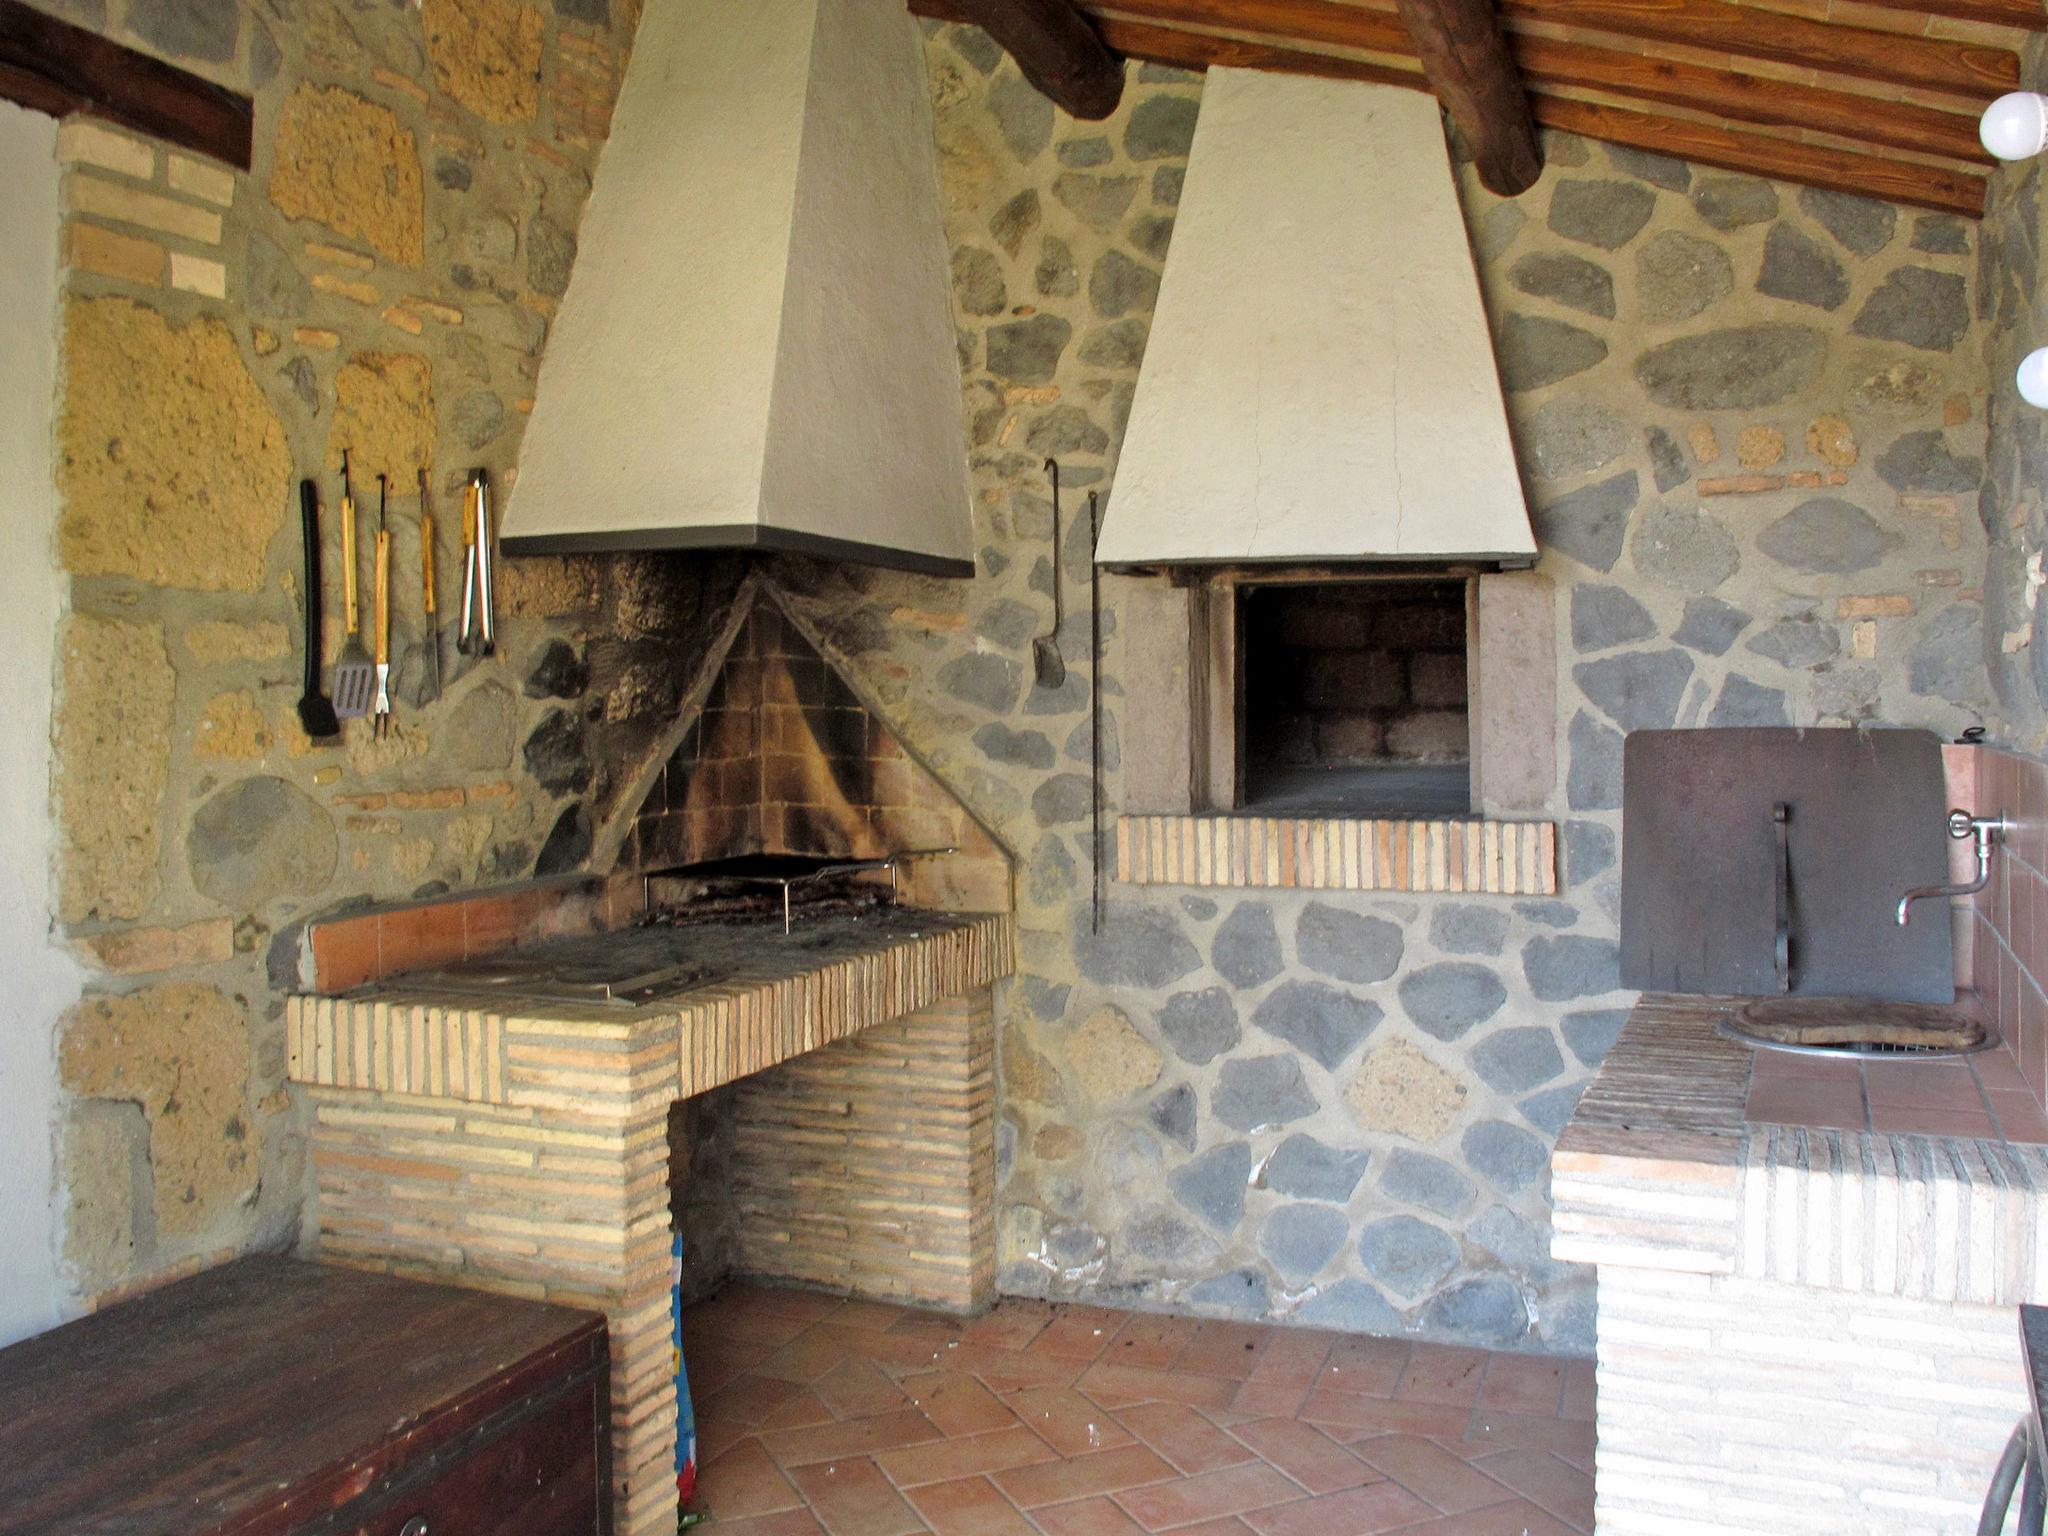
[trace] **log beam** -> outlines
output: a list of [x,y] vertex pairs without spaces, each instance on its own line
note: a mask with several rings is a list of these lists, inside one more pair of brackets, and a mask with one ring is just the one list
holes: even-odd
[[1482,185],[1498,196],[1515,196],[1531,187],[1542,173],[1542,158],[1521,77],[1507,47],[1492,0],[1397,0],[1398,12],[1433,91],[1457,125],[1471,154]]
[[964,19],[982,27],[1015,60],[1025,79],[1055,104],[1077,119],[1100,120],[1114,112],[1123,93],[1123,63],[1104,43],[1090,19],[1070,0],[959,0],[955,8]]

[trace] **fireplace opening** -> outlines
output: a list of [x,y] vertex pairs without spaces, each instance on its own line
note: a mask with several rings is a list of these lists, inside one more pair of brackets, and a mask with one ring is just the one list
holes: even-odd
[[1238,808],[1269,815],[1462,816],[1471,811],[1471,759],[1468,699],[1468,588],[1467,580],[1435,578],[1245,585],[1238,589],[1237,633]]

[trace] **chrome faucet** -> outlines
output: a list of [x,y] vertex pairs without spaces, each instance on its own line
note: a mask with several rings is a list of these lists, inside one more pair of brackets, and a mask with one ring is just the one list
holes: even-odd
[[1983,889],[1988,883],[1992,847],[2011,830],[2011,824],[2003,813],[1990,817],[1974,816],[1964,809],[1952,809],[1947,818],[1948,833],[1952,839],[1960,840],[1974,836],[1976,841],[1977,874],[1973,881],[1961,884],[1943,884],[1909,889],[1901,898],[1896,909],[1896,922],[1903,927],[1909,923],[1911,906],[1916,900],[1938,897],[1957,897],[1973,894]]

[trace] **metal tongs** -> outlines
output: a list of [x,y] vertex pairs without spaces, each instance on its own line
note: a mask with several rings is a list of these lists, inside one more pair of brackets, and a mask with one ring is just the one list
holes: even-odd
[[464,568],[457,650],[466,656],[493,655],[495,643],[489,483],[484,469],[473,469],[465,487],[463,534]]

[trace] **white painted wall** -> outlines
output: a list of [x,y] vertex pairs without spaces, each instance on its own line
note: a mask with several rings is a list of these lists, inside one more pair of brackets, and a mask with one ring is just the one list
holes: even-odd
[[0,561],[0,717],[9,727],[0,733],[0,1022],[0,1345],[57,1323],[69,1296],[58,1273],[58,1214],[53,1182],[53,1142],[57,1102],[55,1021],[81,991],[77,967],[52,941],[53,834],[50,792],[50,747],[56,631],[64,594],[54,557],[53,413],[55,392],[58,218],[54,120],[0,103],[0,390],[0,536],[9,557]]
[[1207,73],[1173,238],[1098,551],[1101,562],[1296,560],[1474,555],[1534,558],[1535,546],[1520,486],[1487,323],[1435,100],[1399,87],[1215,68]]

